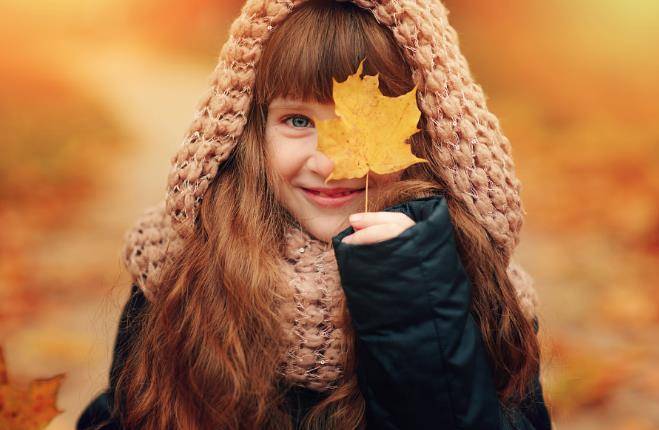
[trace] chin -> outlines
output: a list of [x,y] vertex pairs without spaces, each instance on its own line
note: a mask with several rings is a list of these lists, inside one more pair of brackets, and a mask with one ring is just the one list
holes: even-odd
[[318,240],[330,243],[332,238],[350,225],[347,216],[338,219],[336,218],[323,218],[319,219],[320,222],[309,225],[303,225],[303,226],[309,234]]
[[363,210],[363,204],[359,203],[355,204],[354,207],[345,207],[335,210],[323,210],[312,205],[304,196],[299,188],[299,194],[293,193],[291,197],[296,196],[288,200],[286,207],[289,211],[300,223],[303,229],[316,239],[326,242],[330,242],[332,237],[351,225],[347,217],[352,213],[358,212]]

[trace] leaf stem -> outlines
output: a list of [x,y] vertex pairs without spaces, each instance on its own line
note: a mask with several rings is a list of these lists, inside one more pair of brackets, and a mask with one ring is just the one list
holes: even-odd
[[365,196],[365,212],[368,212],[368,185],[369,171],[367,171],[366,179]]

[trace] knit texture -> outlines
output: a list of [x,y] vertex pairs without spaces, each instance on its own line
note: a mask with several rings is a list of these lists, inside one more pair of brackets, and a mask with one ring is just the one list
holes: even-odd
[[[441,174],[451,193],[465,205],[489,234],[494,244],[509,262],[508,274],[516,289],[524,311],[530,316],[537,301],[531,277],[510,259],[518,242],[524,214],[520,196],[521,185],[515,174],[510,142],[502,133],[497,118],[488,110],[482,88],[474,82],[466,60],[460,51],[457,34],[447,19],[448,12],[439,0],[352,0],[356,5],[371,12],[377,21],[392,32],[412,70],[412,77],[417,87],[417,102],[428,126],[427,130],[434,143],[433,148],[443,167]],[[161,269],[169,258],[181,251],[182,238],[193,233],[200,202],[223,161],[228,157],[243,132],[251,100],[256,67],[264,43],[273,29],[277,27],[302,0],[248,0],[231,26],[229,38],[221,50],[218,63],[211,75],[209,88],[198,104],[197,111],[178,151],[172,158],[164,201],[148,210],[126,234],[123,259],[134,280],[151,301],[160,284]],[[293,281],[301,292],[297,298],[308,318],[290,317],[308,340],[317,333],[308,329],[310,322],[318,320],[317,310],[326,317],[332,306],[318,301],[315,310],[310,298],[326,295],[306,286],[316,283],[330,292],[336,290],[335,277],[326,273],[312,281],[298,271],[315,258],[327,258],[313,251],[304,253],[304,258],[293,264]],[[284,372],[310,384],[326,384],[332,369],[312,380],[308,376],[309,367],[299,368],[289,363]],[[300,231],[288,238],[296,242],[301,241],[312,250],[321,249],[316,242]],[[324,355],[325,366],[332,362],[332,353]],[[320,364],[319,355],[315,355],[313,366]],[[291,354],[308,354],[307,350],[301,349]]]
[[284,316],[283,327],[285,334],[289,337],[290,347],[279,368],[279,372],[289,383],[319,391],[334,389],[340,384],[343,371],[340,361],[345,351],[343,329],[345,322],[342,313],[345,297],[341,285],[337,262],[331,244],[313,239],[307,232],[292,227],[286,234],[287,245],[281,269],[288,281],[287,287],[294,300],[284,305],[282,311]]

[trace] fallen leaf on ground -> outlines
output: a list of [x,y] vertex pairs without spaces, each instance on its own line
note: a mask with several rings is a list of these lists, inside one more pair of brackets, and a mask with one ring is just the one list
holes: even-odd
[[36,379],[31,381],[27,389],[14,386],[9,382],[3,350],[0,346],[0,429],[7,430],[44,430],[52,419],[63,411],[57,409],[56,404],[57,394],[62,380],[66,374],[59,374],[50,378]]

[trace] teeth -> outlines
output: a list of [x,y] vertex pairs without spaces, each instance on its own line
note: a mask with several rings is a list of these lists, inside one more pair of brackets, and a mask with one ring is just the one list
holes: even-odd
[[331,198],[341,197],[342,196],[346,196],[354,193],[363,191],[365,189],[360,189],[349,191],[339,193],[329,194],[309,189],[305,189],[306,191],[311,193],[315,195]]
[[331,197],[329,198],[343,196],[349,195],[360,190],[350,191],[339,193],[329,194],[321,192],[310,190],[314,194],[326,197]]

